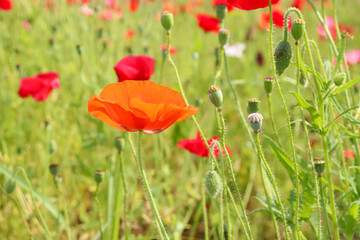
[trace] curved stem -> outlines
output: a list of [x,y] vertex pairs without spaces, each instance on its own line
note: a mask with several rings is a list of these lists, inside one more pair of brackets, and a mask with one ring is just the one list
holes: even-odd
[[275,179],[268,164],[265,159],[264,155],[262,151],[259,138],[259,134],[257,132],[256,135],[256,142],[258,153],[260,156],[262,163],[263,163],[270,178],[271,184],[272,182],[273,187],[278,203],[280,207],[282,218],[285,235],[285,239],[289,239],[289,237],[287,229],[287,223],[286,219],[285,212],[281,198],[277,187]]
[[[270,52],[272,65],[272,69],[274,77],[275,82],[283,105],[286,116],[289,135],[290,140],[293,164],[294,164],[295,176],[296,200],[295,215],[296,235],[298,239],[300,239],[299,232],[299,226],[298,215],[300,202],[299,197],[300,193],[299,192],[299,183],[298,168],[295,151],[295,147],[293,137],[291,126],[290,116],[285,101],[276,73],[274,56],[273,49],[272,36],[273,26],[272,7],[271,0],[269,0],[269,4],[270,24],[269,38],[270,48]],[[285,20],[285,26],[287,26],[287,17]],[[285,31],[287,31],[287,27],[284,27]],[[286,229],[285,231],[287,235],[288,234]],[[296,9],[294,9],[294,11],[299,11]],[[287,14],[289,14],[289,10],[288,9]]]
[[155,203],[146,175],[143,165],[141,153],[141,144],[142,132],[143,131],[139,130],[138,140],[137,159],[137,164],[139,172],[148,200],[149,203],[156,220],[159,232],[164,239],[169,240],[170,240],[166,230],[160,217],[160,215]]

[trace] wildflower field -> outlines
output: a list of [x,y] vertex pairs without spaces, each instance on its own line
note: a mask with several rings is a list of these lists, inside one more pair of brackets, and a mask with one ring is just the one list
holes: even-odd
[[167,240],[194,239],[287,239],[360,239],[360,40],[360,1],[356,0],[0,0],[0,240],[37,239],[102,240],[163,239]]

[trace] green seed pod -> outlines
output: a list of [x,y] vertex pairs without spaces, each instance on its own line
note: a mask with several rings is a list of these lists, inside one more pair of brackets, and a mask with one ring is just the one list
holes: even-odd
[[51,164],[49,167],[49,169],[52,175],[55,176],[58,174],[59,170],[59,165],[57,164]]
[[171,27],[172,28],[174,21],[173,15],[172,13],[168,11],[164,11],[162,14],[161,19],[161,23],[163,27],[166,31],[170,31]]
[[258,133],[262,125],[263,116],[259,113],[253,113],[248,116],[248,120],[250,124],[250,125],[256,134],[257,133]]
[[227,43],[229,38],[230,34],[229,30],[225,29],[220,29],[218,33],[218,37],[220,45],[223,46]]
[[275,60],[276,74],[278,74],[280,76],[286,69],[289,65],[291,60],[292,54],[291,45],[286,41],[281,41],[277,46],[275,50],[274,56]]
[[122,152],[125,144],[125,139],[122,137],[116,137],[114,140],[114,146],[118,151],[119,155]]
[[94,175],[94,179],[97,184],[100,184],[102,182],[104,174],[104,172],[100,170],[96,170]]
[[216,198],[216,197],[222,190],[222,181],[220,177],[216,171],[209,171],[206,176],[205,181],[205,186],[208,192],[212,198]]
[[299,19],[295,19],[292,23],[291,29],[291,33],[293,37],[296,41],[298,41],[302,38],[305,31],[305,21],[301,19],[297,18]]
[[49,152],[52,156],[53,155],[57,152],[58,146],[57,148],[57,144],[55,140],[51,140],[48,142],[48,146]]
[[346,78],[346,77],[345,73],[337,73],[334,78],[333,80],[335,85],[337,86],[341,86]]
[[274,80],[275,79],[271,77],[267,77],[265,78],[264,79],[264,88],[267,94],[270,95],[272,91]]
[[299,81],[300,85],[302,85],[304,88],[307,84],[307,77],[305,73],[301,68],[300,70],[300,77]]
[[256,99],[257,98],[253,98],[249,100],[248,103],[247,110],[249,114],[254,113],[255,113],[259,110],[259,106],[260,100]]
[[220,22],[223,21],[224,17],[225,18],[228,11],[227,6],[224,4],[220,4],[218,5],[217,5],[215,9],[216,15]]
[[10,178],[5,182],[4,187],[4,189],[7,194],[11,194],[13,191],[14,193],[14,191],[16,187],[16,182],[12,179],[14,178]]
[[220,108],[222,105],[223,99],[223,95],[221,90],[220,87],[215,86],[211,86],[208,92],[209,97],[211,101],[215,107]]
[[324,160],[319,158],[315,158],[314,161],[315,170],[317,173],[319,178],[320,176],[321,178],[322,173],[324,172],[325,166],[325,162]]

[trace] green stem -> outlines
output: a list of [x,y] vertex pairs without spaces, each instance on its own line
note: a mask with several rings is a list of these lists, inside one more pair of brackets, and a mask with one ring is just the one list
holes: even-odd
[[216,85],[216,81],[218,80],[221,75],[223,67],[223,60],[224,48],[225,47],[221,46],[219,52],[220,50],[219,55],[220,59],[219,60],[219,67],[215,74],[214,79],[213,85]]
[[98,199],[99,184],[97,184],[95,194],[94,192],[95,197],[96,205],[97,203],[98,213],[99,223],[100,239],[103,240],[104,238],[103,231],[103,227],[101,215],[101,204],[99,198]]
[[[300,106],[299,108],[305,134],[306,141],[307,143],[307,149],[309,156],[312,169],[313,176],[315,184],[316,197],[316,201],[318,210],[318,231],[317,235],[319,240],[323,239],[322,238],[321,232],[321,225],[322,227],[321,220],[321,208],[320,203],[319,190],[318,181],[315,169],[314,161],[311,150],[311,145],[308,130],[306,123],[306,121],[304,115],[303,108]],[[296,53],[297,73],[297,92],[300,96],[300,68],[301,58],[299,50],[299,43],[297,42],[295,43],[296,47]]]
[[[270,51],[272,65],[272,69],[276,85],[282,102],[286,116],[291,148],[292,155],[295,173],[295,180],[296,196],[295,219],[296,231],[296,235],[298,239],[300,239],[299,232],[299,226],[298,215],[300,202],[299,195],[300,197],[299,188],[299,184],[298,167],[296,157],[294,141],[291,126],[290,116],[285,101],[276,73],[275,65],[275,61],[274,57],[273,48],[272,38],[273,24],[272,7],[271,0],[269,0],[270,27],[269,35]],[[288,17],[289,16],[285,15],[285,26],[287,26],[287,23]],[[288,239],[288,236],[287,229],[284,230]],[[287,27],[285,27],[283,31],[287,31]],[[287,14],[289,14],[289,10],[288,9]]]
[[259,138],[259,134],[257,132],[256,135],[256,142],[258,153],[261,159],[261,160],[265,167],[273,187],[278,203],[280,207],[282,218],[285,235],[285,239],[289,239],[289,236],[287,228],[287,224],[284,207],[278,190],[275,179],[267,162],[262,151]]
[[277,130],[274,119],[273,114],[271,100],[271,94],[267,94],[268,110],[269,108],[269,115],[271,122],[275,137],[277,142],[279,143],[279,138]]
[[327,179],[329,190],[330,199],[331,209],[331,213],[334,229],[334,231],[335,239],[338,240],[340,239],[339,234],[337,218],[335,202],[333,185],[332,180],[331,173],[330,160],[328,154],[328,149],[327,144],[326,137],[323,133],[321,136],[323,146],[324,156],[326,171]]
[[321,176],[319,176],[319,185],[320,193],[322,201],[323,208],[322,206],[323,211],[323,215],[325,223],[325,234],[324,234],[326,239],[327,236],[329,239],[332,239],[331,235],[329,219],[328,220],[327,207],[326,198],[324,194],[324,190],[322,184]]
[[156,220],[159,232],[164,239],[169,240],[170,240],[166,230],[160,217],[160,215],[155,203],[146,175],[143,165],[141,154],[141,144],[142,132],[143,131],[139,130],[138,141],[137,162],[139,173],[146,192],[149,203]]
[[327,79],[326,74],[326,73],[323,63],[320,53],[318,46],[315,41],[311,40],[309,40],[309,42],[313,47],[315,50],[318,60],[323,76],[324,80],[326,80]]
[[201,188],[202,196],[202,204],[203,212],[204,226],[204,230],[205,240],[209,240],[209,236],[208,221],[207,210],[206,205],[206,201],[205,188],[203,183],[202,186],[202,190]]

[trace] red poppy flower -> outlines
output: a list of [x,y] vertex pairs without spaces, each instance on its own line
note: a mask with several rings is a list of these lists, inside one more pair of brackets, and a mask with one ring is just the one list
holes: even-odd
[[217,5],[226,5],[229,13],[230,12],[234,9],[234,7],[227,3],[226,0],[213,0],[213,5],[214,9]]
[[114,69],[118,77],[119,82],[127,80],[146,80],[150,79],[154,71],[155,65],[155,60],[154,58],[142,55],[138,55],[140,56],[127,56],[122,59],[115,65]]
[[193,106],[187,106],[181,94],[169,88],[150,81],[125,81],[107,85],[102,91],[100,96],[94,95],[88,102],[88,110],[93,116],[114,127],[120,130],[130,132],[135,132],[142,130],[146,133],[151,134],[155,134],[163,131],[176,122],[180,122],[193,115],[199,110]]
[[12,9],[12,4],[11,0],[0,0],[0,10],[8,11]]
[[206,32],[213,32],[217,33],[220,28],[220,23],[218,19],[217,18],[207,14],[197,14],[196,16],[199,27],[200,27]]
[[52,89],[56,89],[60,88],[59,77],[59,76],[57,72],[48,72],[46,73],[41,73],[37,75],[34,77],[27,77],[21,80],[20,85],[20,87],[18,93],[20,97],[24,98],[30,96],[31,96],[37,101],[43,101],[47,100],[52,90]]
[[[207,157],[211,156],[204,142],[201,137],[200,133],[198,131],[195,139],[184,139],[179,141],[177,145],[178,147],[189,151],[190,152],[202,157]],[[213,148],[213,153],[215,157],[219,157],[219,150],[216,144]],[[220,139],[218,138],[220,137],[216,136],[211,138],[211,139],[207,141],[208,144],[211,148],[213,141]],[[231,151],[229,147],[227,145],[226,147],[227,151],[231,156]],[[223,150],[223,156],[227,155],[226,154]]]
[[[170,46],[169,52],[170,50],[170,55],[175,55],[177,53],[177,49],[172,46]],[[167,44],[162,44],[161,49],[161,50],[166,52],[167,50]]]
[[[281,10],[277,9],[274,9],[273,12],[273,21],[275,26],[279,28],[283,28],[284,26],[284,15]],[[265,11],[267,12],[262,12],[259,17],[260,27],[265,30],[269,29],[270,25],[270,16],[269,12]],[[291,21],[289,16],[288,23],[288,28],[291,28]]]
[[298,10],[302,10],[303,8],[303,6],[305,2],[305,0],[293,0],[293,2],[291,6],[300,9]]
[[131,29],[127,29],[129,30],[126,30],[125,35],[125,40],[129,40],[133,38],[135,35],[135,31]]
[[[267,0],[226,0],[228,4],[229,4],[234,7],[244,10],[252,10],[260,8],[268,7],[269,5],[269,1]],[[272,0],[271,3],[274,4],[278,3],[280,1],[278,0]]]
[[129,10],[132,12],[134,12],[138,10],[139,6],[139,0],[130,0],[129,6]]
[[[346,158],[350,158],[354,159],[355,155],[354,156],[354,151],[352,150],[344,150],[343,153]],[[360,150],[360,146],[359,144],[359,148]]]
[[[327,17],[326,20],[327,26],[329,30],[330,34],[333,39],[337,39],[337,35],[335,27],[335,22],[333,18],[329,17]],[[321,24],[322,23],[319,23],[317,29],[318,32],[322,40],[326,40],[327,38],[327,36],[325,30]],[[339,28],[340,32],[345,31],[349,33],[349,34],[353,34],[354,32],[354,31],[353,27],[347,26],[348,25],[339,24]]]

